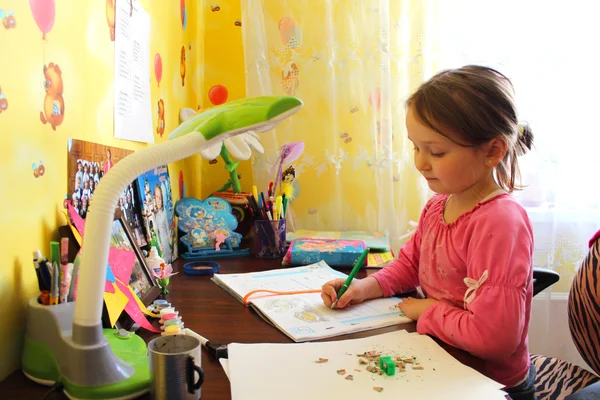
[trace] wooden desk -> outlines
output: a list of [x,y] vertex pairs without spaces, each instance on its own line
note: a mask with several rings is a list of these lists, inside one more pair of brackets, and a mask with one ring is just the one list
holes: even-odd
[[[180,313],[186,326],[214,342],[225,344],[233,342],[250,343],[270,342],[279,343],[293,342],[288,337],[267,323],[252,310],[244,306],[221,288],[211,281],[209,276],[188,276],[183,273],[183,260],[178,260],[175,264],[175,270],[181,272],[170,279],[169,293],[166,297]],[[205,382],[202,389],[202,400],[231,399],[230,384],[218,361],[212,358],[203,350],[202,359],[202,367],[205,373]],[[50,389],[37,384],[27,379],[20,370],[8,376],[0,385],[1,398],[14,399],[39,399]],[[244,258],[219,260],[222,273],[235,273],[250,272],[281,268],[280,260],[263,260],[248,257]],[[414,333],[416,326],[415,322],[401,325],[343,336],[344,339],[363,337],[403,329]],[[447,351],[464,364],[475,367],[478,360],[469,354],[447,345],[440,343]],[[142,330],[140,334],[147,342],[156,335]],[[63,393],[53,393],[46,399],[66,399]],[[358,272],[357,277],[364,277],[373,270]],[[143,399],[150,399],[147,394]]]

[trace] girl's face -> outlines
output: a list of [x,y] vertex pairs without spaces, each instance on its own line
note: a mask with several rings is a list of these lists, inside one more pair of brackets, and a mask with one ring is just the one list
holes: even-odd
[[89,181],[85,180],[84,181],[84,188],[87,189],[89,188]]
[[107,150],[107,159],[110,160],[111,158],[111,154],[110,150]]
[[82,200],[82,207],[86,207],[87,205],[87,197],[83,197]]
[[79,206],[79,200],[76,196],[73,200],[73,207],[78,208]]
[[479,185],[488,183],[488,179],[492,178],[492,168],[486,165],[487,158],[484,149],[477,147],[465,147],[458,144],[421,123],[417,115],[410,108],[407,114],[406,123],[409,140],[414,144],[414,162],[416,167],[425,178],[431,190],[437,193],[446,194],[460,193]]
[[162,191],[158,186],[157,188],[156,186],[154,195],[155,197],[155,201],[158,209],[162,209],[163,207]]

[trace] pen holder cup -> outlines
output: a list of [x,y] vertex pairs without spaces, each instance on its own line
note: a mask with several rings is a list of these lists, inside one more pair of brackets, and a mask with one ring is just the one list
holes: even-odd
[[280,258],[285,255],[286,247],[286,219],[280,219],[278,220],[254,220],[253,231],[254,237],[252,247],[252,254],[258,258]]

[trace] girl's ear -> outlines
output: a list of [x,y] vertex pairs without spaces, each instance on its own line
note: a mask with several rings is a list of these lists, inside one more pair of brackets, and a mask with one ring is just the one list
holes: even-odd
[[508,144],[506,140],[501,137],[492,139],[487,146],[487,153],[486,158],[493,161],[494,166],[502,161],[508,150]]

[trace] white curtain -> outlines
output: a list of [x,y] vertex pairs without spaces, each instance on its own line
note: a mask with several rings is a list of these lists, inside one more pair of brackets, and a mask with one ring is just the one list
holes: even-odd
[[389,231],[395,250],[403,243],[400,238],[409,228],[409,220],[417,220],[421,207],[430,194],[414,169],[404,126],[404,100],[418,85],[439,70],[474,63],[495,67],[513,80],[521,119],[530,123],[534,132],[536,149],[520,160],[525,190],[516,194],[533,221],[535,240],[535,265],[554,269],[561,274],[560,282],[535,298],[530,333],[531,351],[584,365],[571,340],[566,317],[567,297],[576,268],[586,253],[588,240],[600,226],[600,186],[594,180],[600,134],[600,127],[595,118],[600,109],[599,50],[600,27],[592,1],[507,0],[503,1],[459,0],[401,1],[379,0],[268,1],[242,0],[244,46],[248,96],[267,94],[295,94],[305,102],[305,109],[264,142],[267,153],[254,161],[255,181],[264,186],[280,145],[292,141],[305,141],[305,155],[295,163],[300,192],[294,204],[296,226],[307,229],[355,229]]
[[499,2],[471,0],[437,1],[439,17],[435,39],[438,45],[437,64],[440,68],[451,68],[467,64],[484,64],[498,69],[513,80],[521,120],[529,122],[535,135],[535,150],[520,160],[523,179],[528,188],[516,195],[528,211],[533,224],[535,241],[535,265],[552,269],[560,273],[560,282],[534,298],[530,335],[531,352],[558,357],[585,366],[572,343],[567,320],[567,296],[575,272],[586,253],[588,240],[600,227],[600,186],[595,181],[600,139],[600,127],[596,117],[600,109],[599,50],[600,26],[597,22],[597,7],[594,2],[579,0],[574,1],[506,0]]
[[406,98],[435,68],[428,61],[428,27],[434,23],[429,2],[364,0],[274,1],[242,0],[244,53],[246,72],[246,92],[248,96],[271,94],[298,96],[304,103],[304,110],[283,124],[272,136],[260,136],[266,153],[253,159],[254,180],[262,191],[273,177],[269,173],[279,154],[280,146],[286,142],[305,142],[304,156],[291,164],[296,168],[297,198],[292,204],[294,224],[296,228],[322,230],[363,230],[389,233],[395,251],[399,248],[412,220],[417,220],[421,208],[430,194],[412,164],[412,148],[406,144],[404,104]]

